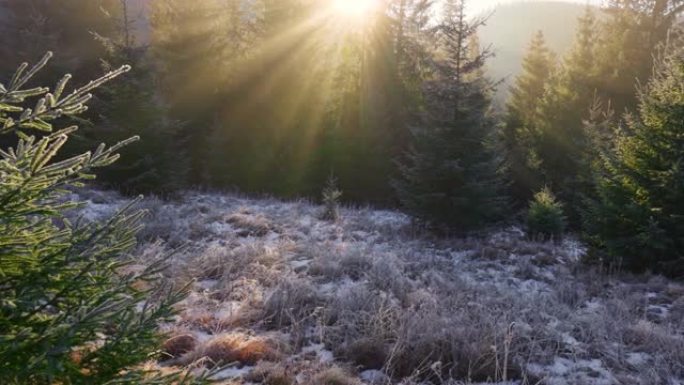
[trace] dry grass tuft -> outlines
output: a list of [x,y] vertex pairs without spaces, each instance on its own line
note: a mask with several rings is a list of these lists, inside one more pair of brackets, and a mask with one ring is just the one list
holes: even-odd
[[217,336],[209,341],[197,351],[197,353],[193,360],[206,359],[213,365],[236,363],[244,365],[254,365],[263,360],[274,360],[279,358],[278,344],[271,340],[261,337],[253,337],[240,333],[231,333]]
[[337,355],[366,369],[380,369],[385,365],[388,359],[391,342],[397,339],[398,323],[402,310],[391,298],[381,298],[377,292],[369,290],[364,284],[354,284],[356,285],[341,290],[333,301],[326,309],[328,327],[325,334],[325,341],[327,346],[332,347]]
[[403,304],[408,302],[409,293],[413,290],[413,285],[411,281],[408,277],[410,274],[404,268],[400,261],[389,256],[383,256],[374,261],[373,265],[367,272],[366,277],[370,286],[375,289],[392,294]]
[[200,279],[219,280],[225,282],[231,282],[245,277],[254,278],[265,284],[272,280],[276,272],[272,271],[275,265],[282,262],[281,248],[266,248],[263,243],[258,241],[246,244],[236,248],[215,244],[208,246],[193,260],[189,270],[191,275]]
[[187,325],[198,329],[205,332],[214,332],[216,326],[217,320],[214,313],[209,311],[205,309],[188,309],[181,314],[181,319],[183,323]]
[[313,377],[312,381],[312,385],[359,385],[362,383],[345,370],[336,366],[332,367],[324,370]]
[[162,347],[163,358],[178,358],[184,355],[193,351],[197,348],[198,344],[197,340],[194,336],[187,334],[173,336],[165,341]]
[[245,380],[254,383],[260,383],[266,385],[291,385],[296,382],[293,375],[288,368],[280,364],[262,361],[245,377]]
[[237,229],[237,235],[243,237],[251,236],[260,237],[267,235],[269,232],[277,230],[275,228],[267,218],[262,215],[251,215],[243,213],[238,213],[229,216],[225,221]]
[[324,277],[328,279],[333,281],[338,279],[342,277],[342,274],[339,261],[331,256],[322,255],[315,258],[309,265],[308,274],[315,277]]
[[145,219],[145,225],[137,235],[138,239],[142,242],[153,242],[159,240],[163,241],[173,248],[183,245],[189,238],[190,234],[185,222],[179,221],[178,212],[161,200],[153,197],[144,199],[137,207],[144,210],[148,213]]
[[339,256],[339,264],[342,274],[343,274],[349,277],[353,280],[358,280],[366,274],[373,264],[373,260],[369,254],[362,250],[354,250]]
[[300,322],[306,321],[315,311],[317,307],[321,305],[322,301],[314,286],[306,280],[284,280],[273,291],[264,304],[264,318],[270,326],[278,328]]
[[364,250],[355,249],[344,252],[332,250],[320,250],[314,248],[315,257],[313,261],[309,266],[308,273],[313,276],[324,277],[332,281],[338,280],[346,276],[356,281],[361,279],[369,270],[373,265],[373,259],[372,255]]
[[385,341],[370,337],[364,337],[352,342],[338,352],[339,355],[348,359],[357,365],[364,369],[382,369],[388,358],[388,347]]
[[217,245],[211,245],[203,251],[194,261],[191,275],[192,274],[200,279],[221,279],[224,275],[224,274],[232,272],[235,267],[235,261],[232,254],[228,248]]
[[670,310],[670,319],[674,321],[679,322],[680,326],[684,328],[684,294],[680,298],[673,302],[672,306]]

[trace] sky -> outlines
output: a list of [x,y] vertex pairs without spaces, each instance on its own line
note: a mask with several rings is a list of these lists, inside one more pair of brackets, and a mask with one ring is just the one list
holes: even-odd
[[499,4],[517,2],[527,2],[550,1],[565,1],[578,3],[583,4],[587,4],[600,5],[602,1],[600,0],[472,0],[468,3],[469,9],[470,7],[469,14],[478,14],[491,9],[495,7]]

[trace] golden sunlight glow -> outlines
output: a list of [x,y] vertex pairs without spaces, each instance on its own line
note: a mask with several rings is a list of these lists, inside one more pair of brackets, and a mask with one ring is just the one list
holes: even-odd
[[345,17],[357,19],[364,19],[369,18],[378,7],[380,0],[333,0],[333,8],[336,13]]

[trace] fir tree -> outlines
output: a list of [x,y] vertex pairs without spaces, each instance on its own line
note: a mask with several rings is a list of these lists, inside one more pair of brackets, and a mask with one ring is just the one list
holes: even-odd
[[[168,107],[160,101],[154,89],[148,61],[141,59],[130,61],[137,64],[130,78],[104,89],[97,103],[101,112],[94,121],[94,125],[85,130],[83,136],[90,142],[97,140],[120,140],[136,133],[142,138],[139,142],[122,150],[123,160],[103,170],[100,174],[99,181],[106,186],[117,189],[125,194],[152,193],[162,195],[171,194],[186,186],[189,168],[181,131],[185,128],[183,124],[172,117]],[[109,68],[111,64],[105,63],[104,67]]]
[[517,77],[513,86],[508,104],[502,135],[502,140],[506,151],[508,176],[511,183],[512,195],[518,203],[527,202],[542,185],[542,180],[538,168],[538,156],[535,152],[534,141],[538,134],[539,117],[538,112],[539,105],[544,95],[547,83],[554,69],[554,61],[553,54],[546,46],[543,33],[539,30],[533,37],[523,62],[523,72]]
[[590,150],[590,143],[585,130],[584,121],[589,118],[590,110],[596,94],[597,82],[595,56],[596,52],[597,22],[593,10],[588,7],[585,13],[580,19],[574,46],[548,81],[544,95],[539,106],[539,114],[537,122],[537,134],[533,141],[533,150],[538,159],[539,171],[544,183],[556,192],[560,200],[566,204],[570,224],[577,226],[579,222],[579,208],[590,187],[591,173],[587,156]]
[[530,203],[527,218],[527,232],[529,237],[536,240],[560,240],[565,229],[565,217],[563,211],[563,206],[556,199],[551,190],[545,187],[534,195],[533,199]]
[[189,182],[195,184],[203,184],[208,182],[207,167],[211,129],[217,118],[217,112],[225,108],[223,91],[232,69],[230,55],[234,54],[231,49],[232,34],[235,30],[234,22],[241,17],[241,13],[233,14],[240,0],[199,0],[193,1],[181,0],[153,1],[150,8],[151,42],[151,53],[156,60],[161,96],[171,112],[171,119],[188,122],[180,132],[190,160]]
[[340,216],[339,208],[340,204],[340,199],[343,195],[341,191],[339,190],[337,180],[334,175],[331,173],[322,192],[322,199],[324,207],[324,210],[322,214],[322,219],[335,222],[339,220]]
[[121,27],[110,37],[97,36],[106,49],[106,57],[102,60],[105,70],[109,70],[118,63],[130,63],[135,68],[125,78],[104,87],[95,105],[99,113],[92,118],[93,124],[83,128],[79,147],[90,147],[93,142],[114,142],[136,135],[141,136],[141,141],[122,150],[123,160],[101,171],[99,181],[109,187],[113,187],[127,194],[152,193],[164,195],[171,193],[183,187],[187,180],[189,166],[182,136],[183,125],[173,117],[169,107],[160,97],[156,86],[158,78],[155,73],[158,67],[152,61],[146,47],[135,42],[132,26],[134,19],[129,13],[126,0],[122,0],[117,24]]
[[491,107],[489,95],[493,84],[482,75],[484,63],[489,53],[478,48],[474,37],[483,20],[467,22],[464,1],[450,1],[446,3],[444,19],[439,32],[442,59],[437,63],[434,79],[426,83],[426,113],[420,126],[414,130],[413,147],[401,165],[402,177],[396,183],[397,193],[402,203],[407,210],[418,217],[438,226],[443,226],[459,231],[466,231],[478,228],[498,218],[502,209],[502,185],[498,172],[499,164],[490,145],[494,124],[490,111]]
[[[70,77],[66,75],[52,91],[45,87],[28,88],[24,87],[47,62],[51,55],[47,55],[35,66],[22,65],[6,87],[0,84],[0,134],[16,132],[20,138],[16,147],[0,151],[0,384],[131,384],[188,382],[177,375],[168,376],[141,369],[140,364],[152,357],[159,343],[158,323],[171,318],[174,304],[181,298],[182,292],[156,283],[165,261],[153,261],[140,273],[129,268],[133,261],[126,253],[135,243],[135,234],[142,214],[128,206],[104,223],[72,223],[65,218],[65,212],[79,205],[68,200],[66,189],[93,178],[93,170],[113,164],[118,158],[117,151],[137,138],[128,139],[112,147],[101,145],[94,151],[57,161],[58,152],[77,128],[73,127],[54,130],[51,122],[61,117],[72,117],[84,113],[91,91],[127,71],[129,67],[122,67],[70,93],[64,92]],[[141,289],[140,281],[150,281],[150,289]],[[32,99],[37,100],[33,109],[27,106]],[[41,137],[30,135],[30,131],[44,133]]]
[[118,0],[62,0],[58,1],[44,0],[0,0],[0,12],[4,16],[0,26],[0,71],[3,75],[12,73],[20,63],[38,57],[48,50],[53,50],[57,53],[50,68],[46,68],[43,73],[37,74],[39,82],[43,78],[55,78],[67,70],[76,76],[93,77],[100,73],[99,60],[105,53],[103,48],[94,38],[93,33],[108,37],[117,27],[113,18],[118,12]]
[[684,9],[684,4],[679,0],[610,0],[604,10],[606,17],[602,22],[599,37],[599,49],[597,53],[598,70],[600,82],[600,96],[611,103],[613,109],[621,115],[626,109],[635,110],[638,101],[635,95],[636,82],[647,82],[652,73],[654,55],[658,46],[662,43]]
[[653,270],[672,276],[684,277],[684,167],[682,163],[684,155],[684,52],[681,46],[673,45],[657,64],[657,68],[648,86],[638,93],[639,103],[638,116],[628,117],[626,128],[617,139],[613,150],[603,154],[603,160],[596,179],[598,198],[591,202],[585,221],[587,235],[597,249],[603,251],[609,262],[636,271]]
[[349,33],[340,43],[344,55],[334,69],[334,85],[328,107],[327,126],[321,153],[324,160],[318,168],[319,178],[323,179],[330,168],[335,169],[348,199],[394,204],[395,200],[392,191],[391,180],[399,175],[394,161],[407,150],[410,139],[409,125],[414,118],[422,102],[422,84],[430,59],[426,41],[431,3],[423,0],[392,0],[383,3],[362,30]]
[[[115,14],[116,10],[114,6],[117,0],[94,0],[90,1],[76,0],[53,1],[47,0],[0,0],[0,82],[8,83],[12,74],[21,63],[31,61],[49,51],[58,52],[51,60],[51,65],[36,75],[34,81],[39,84],[47,84],[65,73],[69,73],[78,78],[93,78],[101,74],[100,59],[104,54],[104,48],[94,39],[93,32],[107,37],[116,28],[107,14]],[[16,135],[0,136],[0,148],[5,148],[16,144]],[[86,119],[90,114],[85,114]]]

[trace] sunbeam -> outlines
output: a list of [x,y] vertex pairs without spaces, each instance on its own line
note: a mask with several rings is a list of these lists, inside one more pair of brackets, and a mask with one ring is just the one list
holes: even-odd
[[380,7],[380,3],[379,0],[333,0],[332,7],[335,14],[351,21],[363,23],[369,20],[377,12]]

